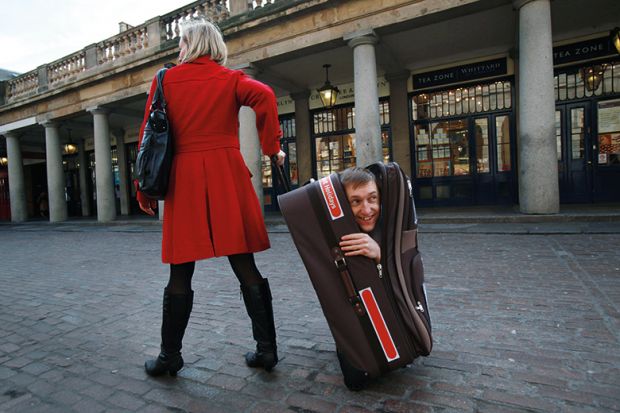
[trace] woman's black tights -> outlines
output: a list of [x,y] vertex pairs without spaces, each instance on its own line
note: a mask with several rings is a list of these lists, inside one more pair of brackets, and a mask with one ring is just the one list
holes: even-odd
[[[255,264],[254,257],[251,253],[233,255],[227,256],[230,264],[237,278],[242,285],[248,286],[262,283],[263,278]],[[195,261],[179,264],[170,264],[170,278],[167,287],[168,294],[188,294],[191,290],[191,282],[195,267]]]
[[189,294],[191,290],[191,280],[194,272],[195,262],[192,261],[180,264],[170,264],[170,275],[169,282],[166,288],[169,294]]
[[263,281],[263,278],[255,264],[253,253],[246,253],[227,256],[233,271],[242,286],[249,286],[259,284]]

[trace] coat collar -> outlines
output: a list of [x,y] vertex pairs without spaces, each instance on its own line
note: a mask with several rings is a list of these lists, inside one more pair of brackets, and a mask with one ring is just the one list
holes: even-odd
[[201,56],[188,63],[199,64],[214,65],[218,65],[219,67],[219,64],[211,59],[209,55],[205,55]]

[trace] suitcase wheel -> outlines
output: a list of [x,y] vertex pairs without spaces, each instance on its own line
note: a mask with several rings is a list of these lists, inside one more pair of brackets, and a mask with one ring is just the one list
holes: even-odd
[[368,385],[369,381],[369,376],[367,372],[358,369],[352,366],[343,354],[337,349],[337,355],[340,365],[346,387],[350,390],[355,391],[359,391],[364,389]]

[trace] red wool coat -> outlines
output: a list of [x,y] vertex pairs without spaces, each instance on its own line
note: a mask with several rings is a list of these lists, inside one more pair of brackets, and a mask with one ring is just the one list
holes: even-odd
[[[238,113],[241,106],[251,106],[256,113],[256,123],[263,153],[271,156],[280,150],[279,140],[281,136],[275,96],[269,87],[246,76],[243,72],[227,69],[205,56],[183,64],[166,71],[163,86],[174,143],[174,155],[168,192],[165,199],[162,248],[162,262],[176,264],[219,256],[262,251],[270,246],[260,206],[251,182],[251,176],[239,150],[238,126]],[[139,136],[141,141],[156,83],[155,78],[151,87]],[[138,200],[146,201],[144,194],[138,192]]]

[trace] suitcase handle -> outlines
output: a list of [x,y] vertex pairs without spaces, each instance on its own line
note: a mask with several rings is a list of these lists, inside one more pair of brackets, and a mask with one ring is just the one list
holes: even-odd
[[279,181],[284,189],[286,193],[290,191],[290,184],[287,176],[284,170],[284,166],[282,165],[278,165],[277,162],[277,155],[273,155],[271,158],[272,163],[275,165],[277,172],[277,176]]

